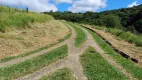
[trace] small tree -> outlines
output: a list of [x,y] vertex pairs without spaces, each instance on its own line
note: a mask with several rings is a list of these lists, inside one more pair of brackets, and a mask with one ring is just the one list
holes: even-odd
[[121,22],[118,16],[112,15],[105,15],[104,18],[104,22],[106,27],[111,27],[122,28]]

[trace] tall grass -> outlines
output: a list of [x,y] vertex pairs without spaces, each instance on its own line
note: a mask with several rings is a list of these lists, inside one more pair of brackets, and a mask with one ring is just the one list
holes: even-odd
[[96,29],[103,30],[110,33],[114,35],[120,39],[124,40],[137,45],[138,46],[142,46],[142,35],[140,34],[136,34],[126,31],[115,28],[111,28],[99,27],[95,27]]
[[83,66],[85,75],[88,77],[88,80],[125,80],[127,79],[125,75],[120,72],[119,70],[112,66],[98,53],[97,53],[93,47],[89,47],[83,54],[80,58],[82,66]]
[[21,13],[17,12],[19,13],[0,13],[0,31],[5,32],[7,28],[13,27],[16,28],[24,28],[28,27],[29,22],[30,23],[41,22],[46,22],[54,18],[50,17],[52,16],[42,14],[34,13],[27,13],[29,14],[25,13]]
[[9,13],[9,7],[10,9],[10,13],[16,12],[15,11],[15,9],[11,7],[5,6],[0,5],[0,12],[5,12]]

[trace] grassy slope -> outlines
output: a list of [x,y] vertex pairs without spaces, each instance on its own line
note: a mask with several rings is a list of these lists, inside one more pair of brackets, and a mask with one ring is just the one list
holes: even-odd
[[142,35],[134,34],[133,33],[124,31],[119,29],[113,28],[97,27],[94,27],[97,29],[106,31],[114,35],[120,39],[128,41],[128,42],[136,44],[138,46],[142,46]]
[[70,69],[66,68],[61,68],[63,69],[60,69],[51,74],[52,75],[42,77],[40,80],[75,80],[75,79],[72,75],[72,71]]
[[106,43],[104,42],[106,41],[104,41],[97,35],[93,32],[89,30],[89,31],[92,35],[94,39],[101,47],[105,52],[111,56],[119,63],[129,72],[136,78],[139,80],[141,80],[142,78],[142,68],[137,65],[131,61],[129,60],[124,58],[118,54]]
[[90,47],[89,47],[80,58],[82,66],[83,66],[85,75],[87,76],[89,80],[126,80],[127,78],[118,70],[109,64],[100,54],[96,52],[94,48]]
[[7,29],[8,28],[12,28],[10,27],[14,28],[12,27],[19,28],[25,28],[29,26],[28,24],[30,23],[39,22],[48,22],[46,21],[50,20],[54,18],[48,15],[41,14],[30,12],[27,14],[26,12],[22,12],[22,10],[15,11],[15,9],[14,8],[10,8],[10,14],[9,12],[9,8],[5,6],[1,6],[3,7],[0,6],[0,29],[1,32],[5,32]]
[[47,15],[35,13],[30,13],[26,14],[28,13],[22,13],[19,12],[15,13],[0,13],[0,30],[1,32],[5,32],[7,29],[8,28],[14,28],[12,27],[16,28],[20,29],[19,28],[21,29],[22,28],[30,27],[29,26],[28,24],[30,23],[39,22],[47,22],[49,20],[54,19],[52,17]]
[[50,47],[52,47],[59,43],[60,43],[67,39],[71,36],[71,33],[67,34],[63,39],[61,39],[56,43],[45,46],[40,48],[36,50],[31,51],[26,53],[20,54],[22,55],[15,56],[4,58],[0,60],[0,63],[6,62],[17,58],[24,57],[29,55],[34,54],[41,51],[49,48]]
[[[18,11],[20,12],[15,12],[15,9],[13,8],[11,8],[11,13],[9,13],[9,8],[5,6],[2,6],[2,9],[1,7],[0,5],[0,12],[3,12],[1,13],[0,14],[0,32],[5,32],[7,28],[13,28],[11,27],[18,28],[22,28],[31,27],[27,25],[30,23],[43,22],[48,22],[48,21],[53,19],[54,18],[48,15],[41,14],[29,12],[28,14],[24,12]],[[65,40],[66,39],[67,39],[71,36],[71,32],[70,34],[66,34],[68,35],[63,39],[60,39],[58,43],[52,44],[38,49],[33,51],[22,54],[23,55],[16,56],[5,58],[1,60],[0,59],[0,63],[8,61],[14,59],[21,57],[23,57],[27,56],[31,54],[33,54],[42,50],[46,49],[55,45]]]
[[41,68],[46,66],[53,62],[58,60],[66,56],[67,56],[68,49],[66,44],[65,46],[63,46],[52,51],[40,56],[33,58],[29,60],[27,60],[18,64],[17,64],[3,68],[0,68],[0,79],[3,80],[11,80],[18,77],[28,74],[40,69]]
[[[10,13],[14,13],[15,11],[15,9],[11,7],[0,5],[0,12],[4,12],[9,13],[9,7],[10,9]],[[21,11],[20,9],[19,11]]]
[[78,47],[83,43],[86,41],[87,37],[84,31],[76,25],[72,23],[67,23],[70,25],[76,30],[77,35],[75,39],[75,46]]

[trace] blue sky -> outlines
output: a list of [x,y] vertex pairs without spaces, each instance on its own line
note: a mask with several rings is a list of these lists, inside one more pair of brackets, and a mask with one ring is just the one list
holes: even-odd
[[136,1],[137,1],[137,4],[142,4],[142,0],[108,0],[107,3],[107,7],[106,8],[102,8],[97,11],[100,11],[109,10],[121,8],[127,8],[129,4],[131,4]]
[[36,12],[41,12],[54,10],[52,11],[59,11],[63,12],[64,11],[81,12],[91,11],[94,12],[98,12],[102,11],[115,9],[122,8],[132,7],[132,6],[142,4],[142,0],[0,0],[0,4],[12,6],[16,7],[21,8],[29,7],[30,10]]
[[[105,8],[101,8],[97,10],[98,12],[108,10],[110,10],[122,8],[127,8],[129,4],[131,4],[136,1],[137,1],[137,4],[142,4],[142,0],[107,0],[107,3],[106,1],[107,6]],[[59,11],[64,12],[62,11],[67,11],[69,6],[70,7],[73,5],[66,3],[62,3],[58,5],[57,4],[57,9],[58,7]]]

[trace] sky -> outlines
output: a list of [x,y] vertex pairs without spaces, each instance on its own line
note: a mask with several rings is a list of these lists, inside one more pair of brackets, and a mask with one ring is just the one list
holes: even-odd
[[60,12],[66,11],[70,11],[74,13],[81,12],[91,11],[94,12],[99,12],[107,10],[117,9],[122,8],[126,8],[136,6],[140,4],[142,4],[142,0],[0,0],[0,4],[1,4],[5,5],[19,8],[24,9],[27,7],[30,8],[28,9],[34,12],[46,12],[51,11],[51,10],[55,12],[56,11],[62,11]]

